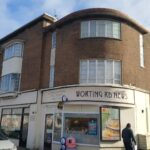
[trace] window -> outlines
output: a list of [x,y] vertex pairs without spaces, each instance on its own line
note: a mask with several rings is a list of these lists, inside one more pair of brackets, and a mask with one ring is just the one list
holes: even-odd
[[[3,109],[2,114],[1,125],[1,129],[8,137],[12,138],[19,139],[21,130],[21,122],[22,118],[23,108],[9,108],[11,109],[6,108],[8,109]],[[24,109],[26,109],[25,107]],[[25,114],[25,111],[24,112]]]
[[111,38],[120,39],[120,23],[118,22],[106,20],[91,20],[89,21],[85,21],[81,22],[81,38],[92,37],[107,37]]
[[7,92],[11,92],[18,91],[19,88],[20,74],[12,73],[13,74],[8,74],[1,77],[1,91]]
[[120,140],[120,110],[117,108],[106,107],[102,107],[101,110],[101,140],[104,141],[113,141]]
[[141,35],[139,36],[140,50],[140,66],[143,67],[144,67],[144,51],[143,40],[143,36]]
[[61,113],[56,113],[54,117],[54,133],[53,140],[56,141],[60,141],[61,135],[62,119],[62,117]]
[[50,66],[50,80],[49,87],[52,88],[54,87],[54,66]]
[[100,115],[92,114],[87,114],[89,115],[83,114],[65,114],[64,123],[64,136],[69,136],[71,135],[75,137],[77,141],[77,143],[89,144],[98,145],[99,141],[98,126],[98,116]]
[[52,35],[52,48],[56,48],[56,32],[53,32]]
[[80,63],[80,83],[91,83],[108,84],[121,84],[121,63],[120,61],[110,60],[98,60],[92,59],[90,60],[82,60]]
[[13,44],[5,48],[4,55],[4,60],[8,59],[12,57],[17,57],[15,56],[20,57],[21,57],[23,52],[23,44],[21,43],[13,43]]

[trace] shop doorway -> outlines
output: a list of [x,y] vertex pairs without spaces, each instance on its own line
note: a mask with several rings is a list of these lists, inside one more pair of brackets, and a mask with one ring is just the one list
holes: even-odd
[[21,122],[21,127],[19,141],[19,146],[22,147],[26,147],[27,141],[28,130],[29,118],[29,112],[28,114],[24,108],[23,111]]
[[52,150],[52,136],[53,130],[52,132],[53,126],[53,114],[46,114],[45,119],[45,125],[44,140],[44,150]]

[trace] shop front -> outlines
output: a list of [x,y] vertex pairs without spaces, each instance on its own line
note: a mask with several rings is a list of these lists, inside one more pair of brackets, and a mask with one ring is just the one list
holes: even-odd
[[[70,137],[74,137],[77,145],[77,149],[82,150],[90,150],[109,149],[113,149],[118,150],[123,148],[123,143],[121,137],[121,132],[128,122],[132,123],[132,128],[137,138],[137,134],[145,134],[149,128],[149,122],[147,122],[146,117],[150,115],[145,111],[148,107],[149,99],[147,93],[139,91],[133,89],[117,87],[103,87],[95,86],[87,87],[82,86],[78,87],[68,87],[60,88],[53,90],[49,90],[43,91],[42,106],[42,114],[45,121],[43,119],[43,128],[41,132],[43,136],[41,140],[41,149],[51,150],[60,150],[60,138],[63,137],[67,138]],[[46,141],[50,142],[50,146],[46,147],[45,145]],[[141,120],[143,123],[142,127],[138,124]],[[140,119],[136,116],[142,116],[142,119]],[[49,123],[49,128],[46,127]],[[144,113],[141,113],[143,109]]]
[[35,128],[34,124],[36,123],[36,115],[35,113],[37,109],[36,106],[37,108],[36,102],[37,104],[37,91],[27,91],[29,92],[16,93],[12,93],[8,95],[7,93],[3,95],[0,95],[0,104],[1,120],[0,124],[1,132],[2,132],[13,142],[18,146],[28,148],[33,148],[35,144],[34,142],[35,138]]

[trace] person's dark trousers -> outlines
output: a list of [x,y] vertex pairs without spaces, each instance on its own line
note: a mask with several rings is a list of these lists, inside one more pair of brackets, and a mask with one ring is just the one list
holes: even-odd
[[133,142],[125,142],[124,140],[124,145],[126,150],[135,150],[134,147],[135,146],[131,143]]

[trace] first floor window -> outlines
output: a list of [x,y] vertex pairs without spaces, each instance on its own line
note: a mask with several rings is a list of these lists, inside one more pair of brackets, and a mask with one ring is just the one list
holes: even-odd
[[64,117],[64,135],[68,137],[68,136],[72,136],[76,138],[77,142],[77,143],[90,144],[97,145],[99,142],[98,119],[98,115],[94,114],[68,114],[66,113]]
[[8,74],[1,77],[1,91],[4,92],[2,91],[7,92],[11,92],[18,91],[19,88],[20,74],[12,73],[13,74]]
[[121,84],[121,62],[116,60],[104,60],[100,59],[96,60],[94,59],[90,59],[92,60],[81,60],[80,65],[80,83],[91,83],[108,84]]

